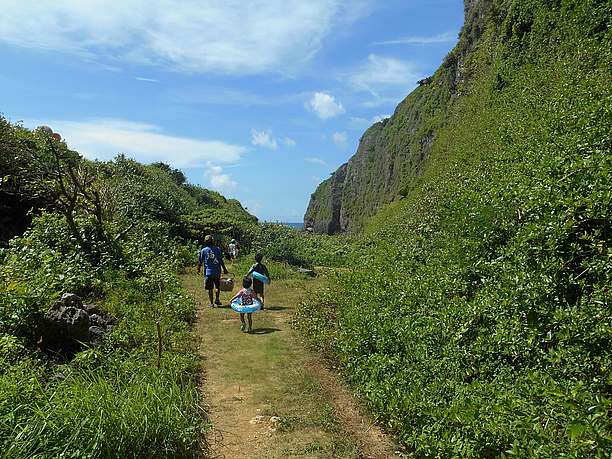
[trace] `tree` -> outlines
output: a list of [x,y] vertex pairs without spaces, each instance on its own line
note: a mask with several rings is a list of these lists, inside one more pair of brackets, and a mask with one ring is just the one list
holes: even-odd
[[105,238],[104,230],[105,212],[103,184],[97,180],[94,165],[86,161],[77,153],[69,149],[49,128],[43,127],[37,129],[31,134],[25,130],[21,136],[21,141],[16,147],[14,156],[17,160],[17,178],[21,191],[33,198],[41,200],[61,213],[65,218],[71,234],[79,244],[83,246],[83,237],[75,218],[78,212],[82,212],[93,217],[98,235],[101,239]]

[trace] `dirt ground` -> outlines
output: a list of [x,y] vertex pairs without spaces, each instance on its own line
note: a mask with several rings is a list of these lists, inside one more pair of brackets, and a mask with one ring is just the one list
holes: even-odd
[[201,277],[192,272],[184,276],[185,285],[198,303],[197,333],[199,337],[205,377],[202,388],[212,426],[207,439],[214,458],[387,458],[400,457],[395,452],[397,448],[388,436],[364,414],[339,377],[303,344],[289,323],[293,311],[309,284],[318,281],[308,280],[275,281],[266,291],[266,309],[253,314],[253,334],[241,333],[238,314],[232,311],[228,305],[231,294],[222,292],[223,307],[209,309]]

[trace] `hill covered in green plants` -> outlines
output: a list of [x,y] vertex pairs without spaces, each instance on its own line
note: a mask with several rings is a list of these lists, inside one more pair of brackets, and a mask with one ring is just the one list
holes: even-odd
[[[195,305],[181,285],[179,274],[186,264],[193,263],[199,243],[207,233],[217,234],[222,243],[235,236],[248,245],[257,231],[257,219],[244,210],[238,201],[225,199],[222,195],[187,183],[183,174],[163,163],[144,165],[120,155],[111,162],[91,162],[70,149],[47,127],[29,130],[0,119],[0,457],[198,457],[207,447],[202,444],[207,423],[198,388],[199,364],[190,327],[195,317]],[[114,317],[112,327],[98,343],[88,342],[70,351],[47,346],[50,307],[62,313],[57,301],[64,293],[78,294],[94,313],[86,319],[85,332],[107,315]],[[67,308],[68,323],[82,324],[84,312]],[[162,334],[163,352],[157,369],[157,323]],[[93,326],[88,333],[100,333],[100,327]]]
[[[5,245],[10,238],[23,232],[42,210],[59,212],[69,219],[82,215],[92,218],[100,225],[111,222],[119,227],[126,226],[132,222],[145,220],[163,222],[169,225],[172,235],[200,240],[206,232],[235,237],[240,235],[244,223],[256,223],[257,219],[248,213],[236,199],[228,200],[218,193],[187,183],[183,173],[163,163],[144,165],[119,154],[114,161],[106,162],[89,161],[67,148],[63,142],[55,140],[49,128],[43,127],[33,132],[0,118],[0,170],[2,174],[0,185],[0,204],[2,212],[0,243]],[[80,238],[74,227],[74,236]]]
[[344,168],[342,181],[332,177],[315,192],[305,223],[324,233],[330,228],[361,233],[359,251],[348,257],[352,270],[339,272],[337,281],[301,306],[297,322],[314,344],[340,363],[349,381],[380,420],[415,457],[609,457],[612,450],[612,316],[610,287],[612,283],[612,85],[611,3],[603,0],[466,0],[466,20],[458,44],[431,79],[400,104],[392,117],[366,131],[357,153]]

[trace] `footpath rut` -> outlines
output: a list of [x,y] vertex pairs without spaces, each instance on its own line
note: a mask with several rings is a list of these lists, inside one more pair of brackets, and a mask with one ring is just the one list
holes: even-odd
[[311,281],[277,281],[266,292],[266,310],[253,314],[253,335],[240,332],[239,316],[227,306],[232,295],[221,293],[224,306],[210,310],[200,276],[192,272],[183,276],[184,284],[198,303],[197,333],[200,339],[199,349],[203,359],[204,381],[202,385],[206,407],[212,426],[207,438],[210,449],[206,457],[221,458],[394,458],[396,448],[391,439],[366,417],[335,373],[329,370],[318,357],[309,352],[289,324],[293,310]]

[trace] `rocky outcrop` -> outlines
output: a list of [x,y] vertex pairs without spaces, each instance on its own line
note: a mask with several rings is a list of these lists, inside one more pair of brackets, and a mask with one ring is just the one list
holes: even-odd
[[342,207],[343,189],[346,177],[347,164],[344,164],[328,179],[321,184],[311,198],[310,204],[304,218],[304,229],[311,229],[317,233],[333,234],[346,230],[341,226],[340,215]]
[[[428,85],[418,89],[399,106],[392,117],[375,124],[366,131],[360,140],[357,152],[346,164],[342,166],[328,179],[320,185],[312,196],[304,220],[305,228],[312,227],[315,232],[331,234],[347,231],[351,232],[360,230],[365,219],[375,214],[382,205],[400,196],[406,181],[418,174],[434,137],[434,132],[426,123],[443,105],[433,106],[427,102],[431,93],[444,91],[444,87]],[[446,101],[450,98],[450,92],[436,96]]]
[[465,0],[465,22],[458,44],[434,75],[419,82],[419,86],[399,104],[391,118],[376,123],[365,132],[353,157],[322,183],[312,195],[304,219],[304,227],[319,233],[355,232],[361,230],[366,220],[377,212],[380,207],[389,202],[401,198],[411,183],[422,171],[439,126],[444,122],[447,111],[461,94],[462,89],[469,77],[465,68],[466,57],[474,49],[483,30],[491,0]]
[[67,356],[72,355],[81,348],[82,344],[89,343],[95,346],[101,343],[104,334],[111,330],[115,322],[115,318],[101,311],[97,306],[83,303],[80,297],[71,293],[66,293],[46,312],[39,324],[39,347],[43,350],[62,354]]

